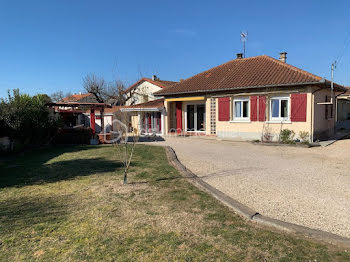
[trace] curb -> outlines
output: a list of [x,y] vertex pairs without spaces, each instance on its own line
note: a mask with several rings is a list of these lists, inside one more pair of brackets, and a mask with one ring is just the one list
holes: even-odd
[[350,238],[343,237],[332,233],[303,226],[279,220],[262,215],[252,209],[230,197],[207,183],[190,171],[179,161],[173,148],[169,146],[166,146],[166,154],[169,161],[183,176],[190,179],[196,186],[210,194],[225,205],[229,207],[239,215],[249,221],[254,222],[260,225],[271,227],[282,231],[299,234],[309,238],[328,243],[339,246],[350,247]]

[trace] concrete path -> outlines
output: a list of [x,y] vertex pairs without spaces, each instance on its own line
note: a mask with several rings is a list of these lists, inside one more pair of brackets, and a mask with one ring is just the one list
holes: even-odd
[[328,147],[308,148],[282,147],[254,145],[246,142],[239,142],[210,140],[196,137],[189,138],[168,138],[163,142],[154,142],[155,145],[169,145],[174,148],[179,159],[185,166],[208,183],[240,202],[264,215],[284,221],[306,226],[345,236],[350,238],[350,140],[341,140]]

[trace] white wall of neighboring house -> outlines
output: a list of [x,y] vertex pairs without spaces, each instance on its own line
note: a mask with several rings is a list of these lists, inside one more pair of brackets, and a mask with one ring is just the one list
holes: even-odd
[[147,81],[143,81],[143,82],[136,86],[135,89],[135,90],[132,96],[126,103],[126,105],[138,104],[154,100],[156,99],[154,95],[152,94],[154,93],[162,89],[162,88]]
[[[109,113],[105,113],[104,116],[104,121],[105,129],[107,133],[111,131],[112,130],[113,118],[113,114]],[[100,114],[97,110],[95,117],[95,123],[96,133],[100,133],[101,131],[101,119],[97,119],[100,118]],[[84,122],[85,126],[90,126],[90,113],[84,113],[85,118]]]

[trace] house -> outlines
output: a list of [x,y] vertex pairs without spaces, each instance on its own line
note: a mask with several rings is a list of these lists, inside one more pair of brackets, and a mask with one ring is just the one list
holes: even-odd
[[247,58],[242,58],[242,54],[238,54],[235,59],[174,84],[155,93],[155,95],[164,97],[165,114],[164,125],[166,134],[177,133],[188,135],[204,135],[243,140],[278,140],[281,129],[289,129],[294,131],[297,138],[301,132],[307,132],[310,141],[330,137],[334,132],[335,122],[334,111],[334,95],[347,90],[342,86],[334,83],[334,93],[331,89],[331,83],[327,80],[286,63],[286,53],[281,53],[279,60],[265,55]]
[[125,91],[127,99],[126,105],[120,108],[120,112],[128,114],[129,128],[139,134],[144,135],[154,134],[159,135],[164,135],[164,118],[165,114],[164,103],[164,99],[154,96],[155,92],[162,90],[171,86],[178,82],[163,80],[161,80],[156,76],[154,74],[152,78],[143,78],[132,85]]
[[343,128],[350,129],[350,87],[347,87],[347,91],[341,94],[337,97],[337,127],[339,128]]
[[154,93],[172,85],[176,83],[177,82],[164,80],[159,79],[156,75],[153,75],[152,78],[142,78],[125,90],[126,97],[128,98],[126,102],[126,106],[144,103],[154,100],[157,98],[154,95]]

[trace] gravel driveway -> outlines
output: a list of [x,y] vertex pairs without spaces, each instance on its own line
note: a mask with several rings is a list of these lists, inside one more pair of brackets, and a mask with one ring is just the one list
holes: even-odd
[[188,138],[179,138],[167,138],[165,142],[155,142],[156,145],[169,145],[173,147],[179,159],[186,167],[209,183],[233,198],[250,207],[262,214],[285,221],[350,237],[350,140],[343,140],[324,148],[303,148],[254,145],[247,142],[219,141],[212,139],[205,139],[196,137]]

